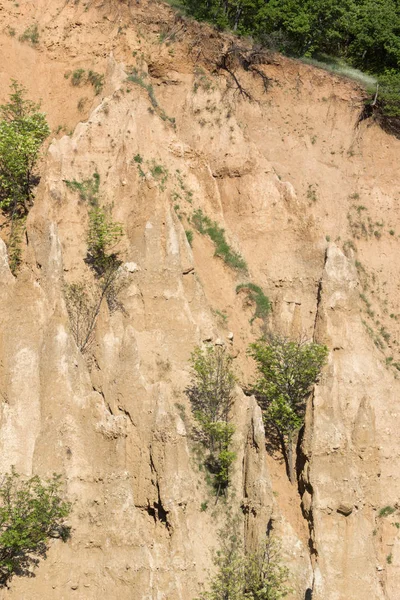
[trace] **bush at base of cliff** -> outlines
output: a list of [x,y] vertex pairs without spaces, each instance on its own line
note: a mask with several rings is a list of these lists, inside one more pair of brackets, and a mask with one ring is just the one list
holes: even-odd
[[230,422],[230,415],[233,402],[233,392],[236,380],[232,368],[232,358],[223,346],[207,346],[203,348],[196,348],[191,357],[192,373],[192,382],[187,391],[198,426],[196,436],[208,453],[203,463],[211,475],[213,485],[218,497],[221,492],[225,491],[229,484],[231,466],[237,456],[231,449],[233,436],[235,428]]
[[65,519],[70,512],[72,506],[61,497],[61,476],[54,474],[52,478],[42,481],[37,475],[24,481],[14,470],[10,473],[5,475],[0,485],[0,586],[5,586],[14,575],[25,576],[32,576],[31,568],[38,565],[40,557],[45,558],[50,538],[60,538],[64,541],[69,538],[70,528],[65,525]]
[[266,537],[254,553],[245,554],[236,531],[235,522],[231,522],[224,529],[219,532],[220,548],[214,556],[215,574],[208,583],[209,591],[203,593],[199,600],[282,600],[292,591],[288,584],[290,572],[283,564],[279,541],[270,535]]

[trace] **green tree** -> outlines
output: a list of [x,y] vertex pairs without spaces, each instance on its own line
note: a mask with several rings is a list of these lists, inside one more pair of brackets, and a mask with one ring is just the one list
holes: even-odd
[[204,593],[199,600],[244,600],[245,568],[244,554],[238,537],[235,531],[235,525],[231,522],[226,528],[219,532],[220,548],[215,554],[213,561],[216,568],[216,572],[209,582],[209,591]]
[[30,575],[32,567],[37,565],[40,557],[45,557],[50,538],[60,538],[66,541],[70,533],[70,528],[66,526],[65,521],[71,510],[71,504],[63,499],[61,491],[62,484],[61,476],[55,474],[50,478],[43,481],[37,476],[27,479],[23,479],[14,470],[5,475],[0,485],[0,585],[4,587],[13,575]]
[[208,583],[209,590],[203,593],[199,600],[280,600],[288,595],[291,590],[288,584],[289,576],[289,571],[283,564],[280,548],[278,540],[271,535],[267,536],[254,553],[245,554],[236,531],[237,527],[236,521],[232,521],[219,532],[220,548],[216,553],[213,561],[217,571]]
[[328,354],[328,347],[314,343],[307,343],[303,341],[292,341],[286,338],[272,335],[269,339],[263,338],[250,345],[249,353],[256,361],[259,376],[254,385],[254,389],[260,400],[264,413],[265,421],[275,428],[286,464],[289,478],[292,484],[295,480],[293,451],[297,435],[304,422],[307,398],[313,386],[317,381]]
[[280,600],[288,595],[291,590],[288,584],[290,574],[288,568],[283,565],[279,540],[271,535],[268,535],[258,549],[253,553],[247,556],[245,562],[245,588],[247,596],[243,596],[252,600]]
[[25,216],[28,212],[33,200],[32,191],[38,180],[36,169],[41,147],[50,132],[45,115],[39,111],[40,105],[24,98],[26,90],[14,80],[11,85],[11,92],[9,102],[0,106],[0,208],[7,214],[13,216]]
[[191,355],[192,375],[192,381],[187,391],[198,426],[198,435],[202,443],[209,451],[204,464],[214,476],[214,485],[218,494],[229,486],[230,466],[237,456],[231,450],[232,439],[235,429],[230,422],[230,415],[233,402],[233,393],[236,380],[232,367],[232,356],[221,346],[213,346],[209,345],[202,349],[197,347]]

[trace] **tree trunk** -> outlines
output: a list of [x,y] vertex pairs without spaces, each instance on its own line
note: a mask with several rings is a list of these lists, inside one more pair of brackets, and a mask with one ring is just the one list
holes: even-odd
[[287,462],[289,479],[291,484],[294,484],[296,477],[294,468],[293,449],[294,444],[293,443],[293,432],[290,432],[288,436],[287,449],[287,456],[288,460]]

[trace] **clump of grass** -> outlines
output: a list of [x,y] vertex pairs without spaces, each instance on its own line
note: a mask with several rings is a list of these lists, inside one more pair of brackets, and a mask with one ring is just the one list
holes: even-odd
[[36,24],[32,24],[27,28],[21,36],[19,36],[19,40],[22,42],[30,42],[31,45],[36,46],[38,45],[39,41],[39,32],[38,25]]
[[77,69],[72,73],[71,80],[72,85],[76,87],[80,85],[83,81],[84,79],[85,69],[79,68],[81,69]]
[[186,237],[188,242],[190,246],[192,246],[193,240],[193,231],[191,230],[185,230]]
[[262,289],[258,286],[252,283],[245,284],[241,284],[236,287],[236,294],[241,290],[246,290],[249,300],[255,303],[256,309],[254,315],[250,321],[251,324],[256,318],[260,318],[266,320],[271,310],[271,304],[269,299],[264,293]]
[[77,180],[63,180],[66,185],[70,190],[78,192],[79,196],[82,201],[86,201],[90,204],[97,202],[98,193],[99,193],[100,180],[100,176],[96,171],[92,177],[79,183]]
[[128,81],[132,82],[138,85],[147,91],[151,103],[154,109],[158,107],[158,103],[155,97],[154,92],[153,86],[145,81],[147,77],[147,73],[143,72],[139,72],[137,69],[133,69],[131,73],[128,77]]
[[305,63],[313,66],[333,73],[336,75],[356,81],[364,87],[369,88],[376,85],[376,78],[350,66],[342,59],[329,56],[322,53],[318,55],[318,59],[314,58],[302,57],[300,60]]
[[223,325],[225,325],[227,324],[228,316],[225,311],[222,311],[218,309],[217,308],[214,312],[215,314],[220,320]]
[[378,517],[382,518],[390,515],[394,513],[396,510],[395,508],[389,505],[387,506],[386,506],[379,510]]
[[88,70],[87,75],[85,69],[79,68],[72,72],[72,74],[67,72],[64,76],[67,78],[71,77],[71,84],[76,87],[82,84],[86,84],[88,83],[92,85],[95,91],[95,95],[99,95],[103,89],[104,83],[104,76],[92,70]]
[[317,197],[317,193],[315,185],[309,184],[307,191],[307,197],[310,202],[316,202],[318,198]]
[[193,212],[192,223],[198,232],[204,235],[208,235],[215,245],[215,256],[221,257],[229,267],[235,270],[247,272],[247,264],[243,257],[229,246],[225,236],[225,230],[219,226],[217,222],[211,220],[208,216],[204,215],[201,209],[199,209]]
[[99,95],[101,92],[103,88],[104,84],[104,75],[102,75],[94,71],[90,70],[89,69],[87,77],[87,81],[93,86],[95,91],[95,95]]

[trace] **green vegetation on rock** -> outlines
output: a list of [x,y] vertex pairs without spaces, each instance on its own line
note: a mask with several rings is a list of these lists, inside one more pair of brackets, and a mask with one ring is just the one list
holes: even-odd
[[64,523],[71,510],[71,504],[63,499],[61,476],[54,474],[50,479],[42,480],[37,476],[26,479],[22,479],[14,470],[4,476],[0,484],[0,586],[5,586],[14,575],[32,576],[32,568],[38,564],[40,558],[46,556],[49,540],[53,538],[60,538],[65,542],[70,534],[70,528]]
[[203,348],[196,347],[191,357],[192,375],[191,384],[187,390],[197,424],[197,437],[207,452],[204,464],[211,476],[213,486],[218,496],[222,492],[229,486],[231,466],[237,455],[231,450],[233,436],[235,428],[230,422],[230,416],[233,400],[233,393],[236,380],[232,367],[232,356],[221,346],[207,346]]
[[229,522],[226,527],[219,532],[220,549],[214,555],[215,574],[211,578],[208,585],[209,590],[203,593],[199,600],[282,600],[292,591],[288,584],[290,572],[283,564],[279,540],[271,534],[266,536],[264,540],[253,553],[245,554],[236,531],[237,525],[234,520]]
[[11,85],[11,91],[9,101],[5,104],[0,106],[0,208],[10,224],[10,231],[8,245],[11,271],[15,274],[20,262],[21,246],[24,229],[25,219],[33,203],[33,190],[40,180],[37,171],[37,164],[40,157],[40,148],[50,132],[44,113],[40,112],[40,105],[25,98],[26,91],[24,87],[14,80]]
[[278,336],[271,336],[267,338],[263,338],[250,345],[249,353],[256,361],[258,372],[258,378],[254,385],[254,390],[264,411],[264,420],[275,434],[286,463],[288,475],[291,482],[295,482],[293,451],[296,435],[304,423],[307,399],[313,386],[317,381],[322,368],[327,360],[328,350],[326,346],[311,342],[294,341]]

